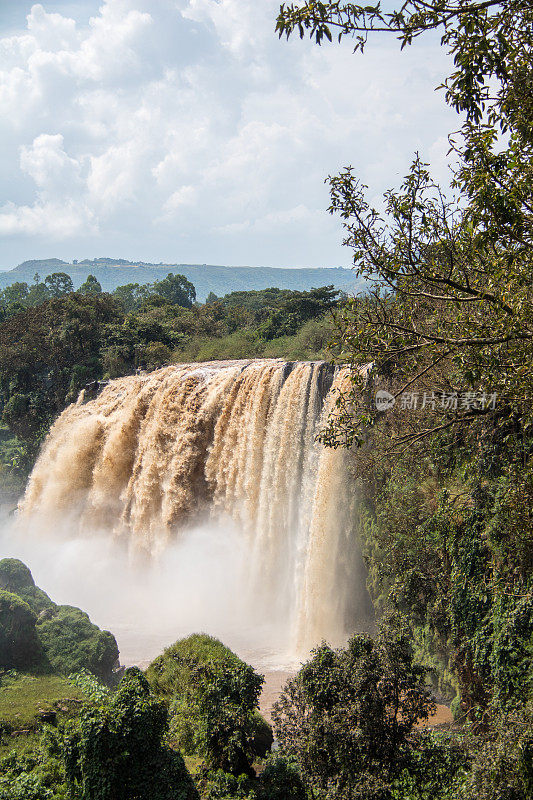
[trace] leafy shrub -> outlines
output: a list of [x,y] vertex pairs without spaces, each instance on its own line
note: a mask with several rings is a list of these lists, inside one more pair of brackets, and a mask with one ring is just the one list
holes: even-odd
[[277,738],[283,751],[296,762],[307,785],[323,799],[386,798],[392,780],[408,765],[415,725],[421,719],[426,719],[435,707],[424,679],[428,670],[413,663],[411,640],[408,630],[398,619],[383,623],[376,641],[365,635],[357,635],[351,638],[346,648],[335,650],[324,644],[317,648],[295,678],[289,681],[274,708],[273,719]]
[[0,800],[75,800],[68,794],[61,748],[62,744],[62,737],[56,729],[49,727],[44,731],[38,746],[32,750],[28,750],[21,754],[11,751],[0,763]]
[[68,785],[72,794],[82,800],[175,800],[193,800],[198,796],[180,754],[167,746],[164,741],[168,726],[166,705],[155,697],[140,670],[133,668],[127,670],[118,690],[101,706],[85,706],[72,730],[67,734],[62,748]]
[[269,759],[257,782],[256,793],[258,800],[306,800],[307,794],[296,764],[279,753],[274,753]]
[[255,795],[252,791],[252,783],[249,777],[245,775],[237,777],[220,769],[213,771],[209,771],[203,774],[198,782],[198,786],[202,800],[255,800]]
[[73,684],[83,691],[84,695],[93,703],[101,703],[108,699],[110,695],[110,689],[99,681],[92,673],[84,669],[78,672],[70,674],[68,678]]
[[147,677],[155,691],[171,703],[171,734],[185,753],[200,755],[210,770],[220,769],[233,775],[252,774],[251,763],[254,756],[265,755],[272,742],[272,735],[269,727],[257,712],[258,700],[263,680],[253,669],[217,640],[204,634],[196,634],[174,644],[153,662],[147,670]]
[[498,716],[491,727],[478,736],[472,736],[469,743],[470,747],[471,766],[456,794],[457,800],[527,800],[533,796],[533,708],[530,702],[519,714]]
[[433,800],[455,798],[469,767],[469,758],[461,739],[450,734],[442,734],[425,732],[413,743],[406,766],[392,784],[390,797],[396,800]]
[[84,668],[88,669],[102,680],[109,680],[114,666],[118,659],[119,653],[115,638],[111,633],[101,630],[91,623],[86,613],[74,607],[68,606],[58,606],[51,616],[37,622],[37,631],[51,667],[54,671],[65,673],[76,672]]

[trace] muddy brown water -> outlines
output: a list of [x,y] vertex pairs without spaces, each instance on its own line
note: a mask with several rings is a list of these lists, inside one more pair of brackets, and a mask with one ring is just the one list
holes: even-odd
[[[268,669],[260,663],[252,664],[265,678],[259,702],[260,713],[271,723],[271,714],[273,706],[279,697],[287,681],[296,675],[297,670],[281,669]],[[438,703],[436,713],[427,720],[421,721],[418,727],[433,727],[447,726],[453,724],[453,717],[449,707]],[[134,664],[142,669],[149,667],[150,660],[127,659],[123,659],[128,667]]]
[[[259,701],[261,714],[271,723],[271,714],[273,705],[277,700],[286,682],[296,674],[295,672],[277,670],[275,671],[262,671],[265,677],[265,681],[263,685],[263,690]],[[438,703],[436,713],[427,720],[419,723],[418,727],[429,727],[433,728],[453,724],[453,719],[450,707]]]

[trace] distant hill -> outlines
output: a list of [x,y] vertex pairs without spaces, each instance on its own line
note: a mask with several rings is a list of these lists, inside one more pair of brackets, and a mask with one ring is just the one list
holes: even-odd
[[89,274],[95,275],[105,291],[113,291],[117,286],[129,283],[151,283],[164,277],[169,272],[183,274],[195,285],[198,301],[204,301],[211,291],[220,296],[240,290],[263,289],[273,287],[297,290],[308,290],[315,287],[333,284],[336,288],[351,293],[364,290],[364,282],[358,279],[351,270],[342,268],[301,268],[237,267],[191,264],[154,264],[116,259],[100,258],[70,263],[57,259],[33,260],[24,262],[13,269],[0,273],[0,290],[18,280],[31,284],[36,272],[42,280],[49,274],[60,271],[70,274],[76,289],[84,282]]

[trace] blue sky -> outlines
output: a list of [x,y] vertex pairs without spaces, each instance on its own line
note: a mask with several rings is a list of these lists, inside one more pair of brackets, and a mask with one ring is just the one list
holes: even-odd
[[279,0],[109,0],[102,2],[27,3],[22,0],[1,0],[0,7],[0,267],[9,267],[29,258],[124,257],[131,260],[277,266],[350,266],[350,253],[343,247],[340,221],[327,215],[328,195],[323,179],[351,163],[376,200],[406,172],[415,149],[431,164],[438,179],[447,180],[447,133],[459,125],[436,88],[450,69],[436,38],[420,41],[402,53],[394,40],[370,43],[364,56],[352,54],[352,45],[316,47],[304,40],[279,41],[274,31]]

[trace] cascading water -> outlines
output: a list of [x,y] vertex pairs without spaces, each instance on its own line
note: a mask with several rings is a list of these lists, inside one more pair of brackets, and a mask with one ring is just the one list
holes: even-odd
[[248,608],[252,619],[283,627],[296,652],[303,653],[322,639],[338,643],[367,615],[357,542],[353,531],[354,505],[344,452],[324,448],[314,440],[321,420],[332,411],[337,389],[344,377],[324,362],[286,362],[268,359],[170,366],[145,376],[137,375],[111,381],[96,398],[86,402],[83,395],[60,416],[51,430],[33,472],[19,510],[19,520],[39,519],[40,529],[51,530],[66,518],[77,536],[90,536],[94,532],[126,542],[131,553],[163,559],[170,545],[180,555],[180,542],[207,526],[222,538],[229,519],[239,534],[238,546],[245,555],[241,568],[232,578],[240,602]]

